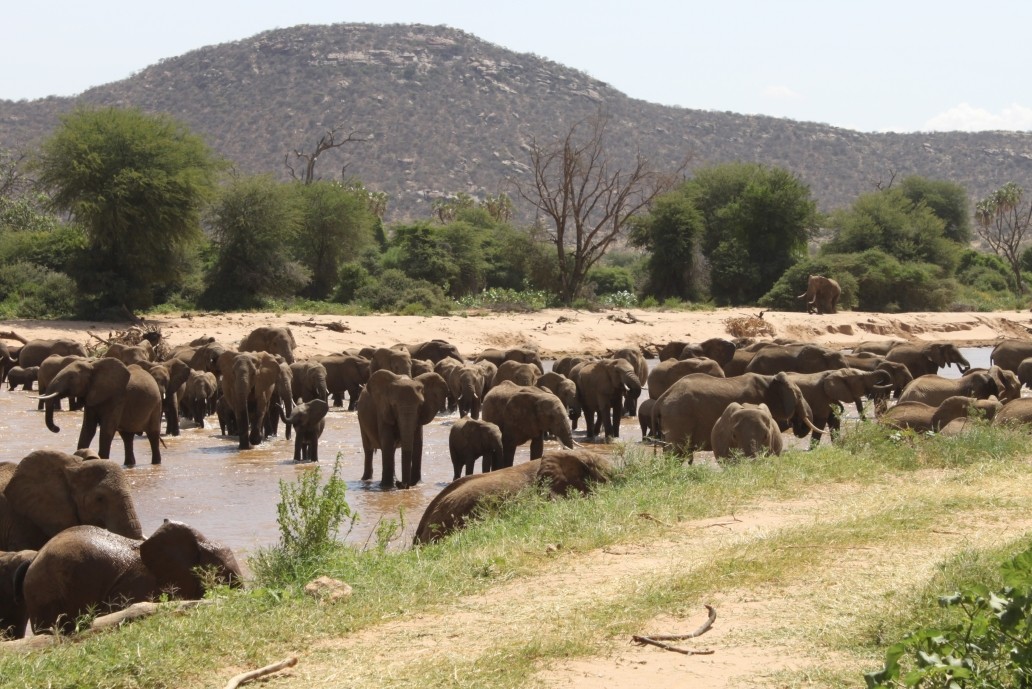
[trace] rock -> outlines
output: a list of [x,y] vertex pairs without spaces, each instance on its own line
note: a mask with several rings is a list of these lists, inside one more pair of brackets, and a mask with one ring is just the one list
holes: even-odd
[[307,584],[304,589],[306,594],[312,597],[325,602],[334,603],[348,600],[352,595],[352,587],[344,582],[333,579],[327,576],[320,576]]

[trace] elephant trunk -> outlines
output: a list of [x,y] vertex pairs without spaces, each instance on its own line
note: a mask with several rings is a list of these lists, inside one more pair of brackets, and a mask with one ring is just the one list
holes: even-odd
[[414,408],[400,412],[398,416],[398,430],[401,436],[401,476],[400,480],[402,487],[407,488],[415,484],[419,477],[422,446],[422,425],[419,419],[419,408]]
[[[563,414],[560,418],[561,422],[555,425],[558,426],[552,429],[553,433],[563,446],[571,449],[575,447],[572,431],[572,427],[567,417]],[[614,421],[619,424],[619,417]]]
[[56,405],[56,401],[60,399],[59,395],[54,397],[47,396],[45,400],[45,420],[46,426],[52,433],[58,433],[61,429],[54,422],[54,409]]

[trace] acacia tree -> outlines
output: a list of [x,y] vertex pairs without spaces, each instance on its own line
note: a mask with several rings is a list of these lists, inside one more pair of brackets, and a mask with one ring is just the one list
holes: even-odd
[[155,286],[177,283],[190,266],[183,259],[186,247],[201,237],[200,223],[203,206],[214,191],[219,162],[201,138],[189,132],[185,126],[165,115],[146,114],[136,109],[107,108],[94,110],[80,109],[64,117],[56,133],[44,142],[36,166],[38,184],[51,192],[50,201],[54,208],[68,213],[82,226],[88,238],[91,268],[79,287],[99,295],[100,306],[122,306],[130,310],[151,305]]
[[588,272],[625,231],[634,216],[647,208],[657,195],[669,189],[688,163],[687,159],[671,174],[659,174],[639,150],[627,167],[621,167],[618,159],[606,150],[607,115],[600,112],[594,116],[576,123],[560,138],[544,142],[534,139],[530,142],[530,167],[533,178],[531,182],[515,181],[519,196],[531,204],[550,227],[545,227],[550,241],[556,247],[558,262],[559,299],[569,305],[578,294],[585,281]]
[[[315,179],[315,168],[320,156],[327,151],[340,148],[349,143],[370,141],[374,138],[371,133],[353,131],[343,134],[343,125],[338,125],[323,133],[311,151],[306,151],[305,147],[295,148],[292,152],[295,161],[302,164],[300,174],[291,163],[291,153],[285,154],[284,163],[293,179],[299,180],[304,184],[311,184]],[[341,169],[342,179],[348,164],[344,164]]]
[[978,235],[992,248],[994,252],[1008,262],[1015,276],[1016,291],[1022,295],[1025,291],[1021,268],[1021,248],[1032,227],[1032,203],[1023,203],[1023,189],[1016,184],[1011,182],[996,190],[976,204],[975,218]]

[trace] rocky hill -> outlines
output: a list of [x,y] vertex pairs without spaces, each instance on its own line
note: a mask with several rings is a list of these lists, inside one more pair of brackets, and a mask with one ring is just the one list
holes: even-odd
[[[240,41],[207,47],[159,62],[122,81],[95,87],[73,98],[52,97],[33,101],[0,101],[0,146],[27,149],[53,129],[60,115],[81,104],[137,106],[146,111],[165,111],[185,122],[242,171],[290,176],[283,159],[295,149],[311,150],[321,134],[333,127],[374,134],[371,142],[350,144],[321,156],[316,173],[321,177],[357,176],[369,187],[390,193],[390,220],[428,216],[432,198],[463,191],[477,196],[511,190],[509,179],[527,173],[527,141],[565,132],[571,124],[603,109],[610,114],[610,150],[628,158],[639,148],[662,169],[691,153],[693,166],[732,161],[753,161],[789,168],[810,185],[823,210],[847,204],[856,196],[895,175],[917,174],[960,182],[975,199],[1009,181],[1032,186],[1032,133],[867,134],[814,123],[663,106],[633,99],[584,73],[529,54],[520,54],[444,26],[339,24],[274,30]],[[656,65],[656,69],[694,69],[693,65]]]

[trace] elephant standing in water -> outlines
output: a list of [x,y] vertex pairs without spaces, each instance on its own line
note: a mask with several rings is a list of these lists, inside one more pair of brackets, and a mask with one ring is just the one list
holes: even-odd
[[145,540],[127,538],[93,526],[76,526],[61,532],[41,548],[25,572],[21,590],[34,632],[39,633],[50,630],[67,633],[74,631],[77,618],[88,612],[104,613],[124,608],[133,603],[155,599],[162,594],[185,600],[201,599],[205,594],[207,577],[214,582],[239,586],[242,582],[242,573],[231,550],[208,540],[196,530],[182,523],[167,520]]
[[493,387],[485,396],[482,408],[482,419],[498,426],[502,433],[503,443],[503,457],[499,467],[509,467],[513,465],[517,445],[530,441],[530,459],[540,458],[543,454],[544,433],[552,433],[565,447],[573,448],[572,428],[565,406],[560,399],[550,392],[535,387],[518,385],[507,380]]
[[325,420],[329,407],[327,401],[322,399],[313,400],[296,405],[286,419],[286,423],[293,427],[295,433],[294,462],[310,461],[314,462],[318,461],[318,443],[325,427]]
[[45,424],[55,434],[61,430],[54,422],[54,404],[64,397],[85,399],[83,422],[76,448],[88,448],[99,427],[99,456],[104,459],[109,458],[114,435],[117,431],[123,441],[126,466],[134,466],[133,437],[139,433],[146,434],[150,446],[152,464],[160,464],[160,431],[162,408],[162,397],[158,384],[149,372],[136,365],[127,367],[119,360],[112,357],[92,360],[85,359],[73,361],[55,375],[40,398],[45,402]]
[[221,372],[223,394],[233,412],[239,438],[239,449],[252,449],[263,441],[265,428],[265,418],[269,411],[273,393],[277,393],[283,405],[283,413],[288,416],[293,407],[289,367],[281,367],[279,359],[270,353],[263,352],[224,352],[219,358],[218,364]]
[[805,299],[808,313],[827,314],[837,314],[836,306],[841,294],[841,289],[838,281],[819,275],[809,275],[807,291],[796,298]]

